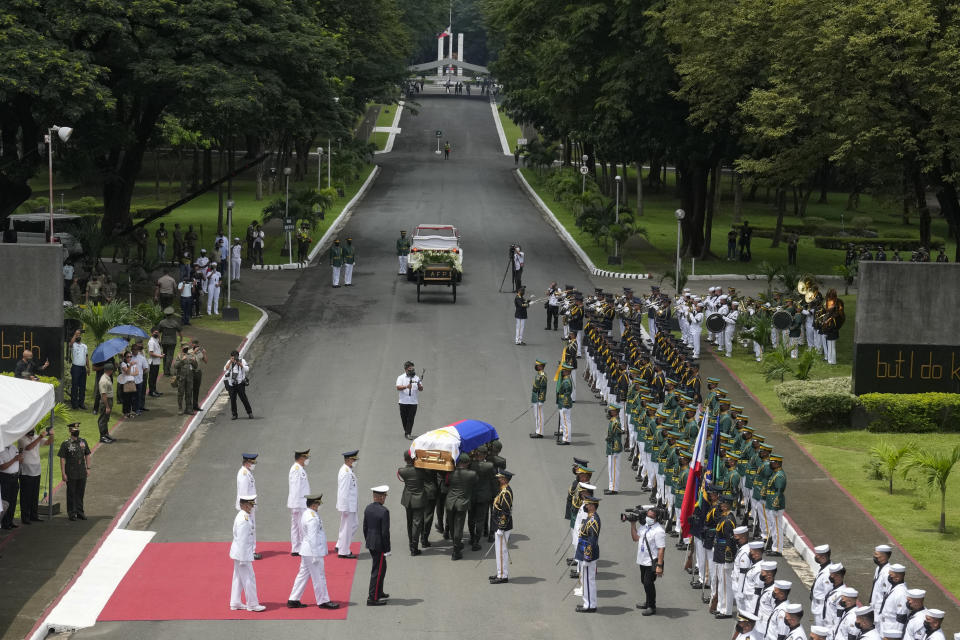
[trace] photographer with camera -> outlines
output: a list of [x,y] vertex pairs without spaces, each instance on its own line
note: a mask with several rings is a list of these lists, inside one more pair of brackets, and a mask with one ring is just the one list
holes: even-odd
[[232,419],[236,420],[238,416],[237,405],[237,398],[239,397],[250,419],[253,418],[252,409],[247,397],[245,389],[249,384],[248,376],[250,368],[248,364],[239,354],[238,350],[232,350],[230,360],[224,365],[224,383],[229,395],[231,407]]
[[399,393],[398,402],[402,424],[405,436],[408,440],[413,439],[412,430],[418,406],[418,393],[423,390],[421,378],[415,374],[415,364],[411,361],[405,361],[404,366],[404,373],[397,378],[396,388]]
[[[621,520],[631,522],[631,537],[633,541],[638,542],[637,562],[641,570],[641,582],[644,588],[646,598],[644,602],[636,605],[644,616],[656,615],[656,591],[655,580],[663,576],[664,568],[665,542],[666,535],[664,529],[657,520],[657,511],[655,505],[643,505],[642,514],[636,511],[627,511],[621,515]],[[637,523],[642,515],[645,521],[638,530]]]
[[514,285],[514,291],[519,291],[522,287],[522,274],[525,261],[525,257],[520,245],[516,244],[511,246],[511,253],[510,257],[511,261],[513,281]]

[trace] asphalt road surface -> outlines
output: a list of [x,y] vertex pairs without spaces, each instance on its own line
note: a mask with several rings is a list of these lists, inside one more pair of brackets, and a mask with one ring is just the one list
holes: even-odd
[[[311,448],[310,485],[326,497],[320,513],[333,538],[339,522],[334,506],[341,451],[359,448],[360,510],[370,501],[369,487],[389,483],[393,547],[384,589],[394,598],[387,607],[365,607],[370,555],[361,553],[346,622],[106,622],[76,634],[77,638],[236,638],[239,633],[295,638],[353,629],[367,637],[482,637],[505,632],[521,638],[666,637],[728,638],[734,621],[715,621],[689,585],[680,554],[669,537],[665,577],[658,582],[659,615],[642,618],[634,604],[644,599],[628,525],[618,521],[621,509],[647,501],[631,477],[624,481],[621,494],[602,500],[597,615],[573,612],[580,599],[569,593],[574,585],[555,550],[568,529],[562,517],[572,455],[588,459],[598,471],[603,466],[606,423],[601,408],[585,392],[573,410],[574,446],[557,447],[552,439],[530,440],[531,417],[509,422],[528,406],[535,357],[547,360],[551,373],[561,351],[560,332],[545,331],[543,306],[532,307],[524,346],[513,345],[513,307],[509,281],[499,293],[511,243],[520,242],[526,253],[525,281],[530,295],[541,295],[551,280],[590,291],[594,284],[515,183],[513,158],[503,156],[487,100],[423,95],[419,115],[404,114],[394,152],[381,157],[383,172],[340,236],[352,237],[359,254],[352,288],[333,289],[327,261],[303,272],[280,316],[260,339],[249,395],[260,420],[231,422],[225,410],[205,428],[182,471],[165,483],[162,507],[146,528],[157,531],[156,542],[229,541],[234,514],[235,476],[242,452],[258,451],[258,538],[262,541],[289,541],[286,478],[294,449]],[[509,585],[490,586],[486,578],[495,571],[492,554],[477,567],[482,552],[466,551],[463,561],[451,562],[450,544],[432,532],[434,546],[415,559],[408,554],[396,469],[409,442],[403,438],[394,384],[408,358],[426,375],[414,432],[419,433],[468,417],[491,422],[501,434],[516,499]],[[430,287],[418,305],[414,285],[396,274],[395,242],[400,230],[431,222],[455,224],[462,232],[465,274],[455,305],[447,288]],[[454,148],[449,161],[434,154],[437,128]],[[796,580],[795,601],[810,601],[783,560],[779,577]],[[261,601],[284,602],[288,594],[260,591]],[[607,485],[605,471],[594,478],[600,490]],[[547,411],[553,412],[551,391]]]

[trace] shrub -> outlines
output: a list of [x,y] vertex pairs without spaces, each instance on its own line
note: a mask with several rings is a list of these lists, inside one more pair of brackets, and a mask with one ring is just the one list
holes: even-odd
[[[922,246],[918,238],[907,239],[885,236],[872,237],[856,236],[841,237],[833,236],[815,236],[814,240],[816,248],[844,250],[849,242],[858,245],[866,245],[872,249],[877,245],[883,245],[887,251],[898,249],[902,251],[912,251]],[[932,236],[931,241],[931,248],[939,248],[945,246],[943,237]]]
[[854,216],[851,222],[851,226],[855,229],[859,231],[865,230],[873,223],[873,219],[871,216],[863,215],[857,215],[859,216]]
[[850,414],[858,403],[857,397],[851,393],[851,377],[837,377],[823,379],[790,381],[777,385],[774,390],[786,410],[808,425],[820,428],[848,427],[850,423]]
[[103,208],[99,201],[95,198],[91,196],[85,196],[76,200],[66,203],[65,207],[69,212],[77,214],[85,214],[89,213],[102,212]]
[[876,393],[864,394],[859,397],[859,401],[870,417],[867,427],[870,431],[881,432],[917,432],[960,431],[960,395],[956,394],[930,392],[932,393],[904,394]]

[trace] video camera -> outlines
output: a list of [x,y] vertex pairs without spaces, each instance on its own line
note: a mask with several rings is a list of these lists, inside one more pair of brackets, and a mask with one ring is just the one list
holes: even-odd
[[627,508],[620,515],[621,522],[629,522],[634,523],[639,521],[645,517],[645,513],[640,506],[633,508]]

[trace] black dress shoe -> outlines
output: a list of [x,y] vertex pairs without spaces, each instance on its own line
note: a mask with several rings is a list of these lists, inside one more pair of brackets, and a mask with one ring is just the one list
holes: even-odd
[[386,600],[390,598],[390,594],[386,593],[382,593],[379,595],[379,599],[382,600]]
[[260,553],[254,553],[253,556],[254,560],[258,560],[262,559],[262,554]]
[[729,619],[733,617],[732,614],[724,614],[718,613],[714,615],[715,619]]
[[452,560],[455,561],[461,559],[463,556],[461,552],[454,552],[452,556]]
[[368,599],[366,603],[367,606],[382,606],[387,604],[387,602],[383,600],[372,600]]
[[237,420],[238,418],[238,416],[237,415],[233,415],[231,418],[231,420]]
[[544,436],[540,434],[535,433],[531,433],[530,435],[529,433],[529,437],[533,439],[542,439]]
[[422,554],[422,551],[419,549],[411,549],[411,556],[418,556]]
[[70,514],[68,519],[71,521],[76,521],[77,518],[76,517],[74,514]]
[[87,517],[82,513],[77,513],[76,515],[78,519],[83,520],[87,520]]
[[641,615],[645,616],[649,616],[657,614],[656,613],[656,608],[654,607],[649,607],[643,611],[642,610]]
[[495,575],[491,575],[493,576],[488,576],[488,580],[490,580],[490,581],[498,579],[499,578]]
[[575,611],[579,613],[594,613],[598,610],[595,608],[586,608],[581,605],[577,605]]
[[471,549],[472,551],[476,551],[481,550],[482,547],[481,546],[479,543],[475,543],[471,545]]
[[487,542],[490,543],[494,542],[495,536],[493,535],[489,535],[487,538]]
[[351,552],[352,553],[344,554],[338,554],[338,558],[345,559],[356,559],[358,556],[354,554]]
[[432,544],[427,540],[425,539],[421,541],[421,547],[427,548],[432,547]]
[[696,589],[702,589],[704,586],[702,582],[698,580],[695,581],[691,583],[691,588]]
[[337,603],[332,602],[328,601],[329,602],[322,603],[318,605],[319,608],[328,609],[338,609],[340,605]]
[[302,602],[295,600],[288,600],[287,605],[286,603],[287,608],[306,608],[308,605],[302,603]]
[[290,555],[294,557],[298,557],[301,555],[297,552],[291,552],[291,554]]
[[564,441],[559,441],[561,442],[557,442],[557,445],[562,446],[569,445],[572,443]]
[[490,580],[490,584],[500,584],[507,583],[509,582],[508,578],[496,578],[492,580]]
[[573,566],[577,564],[577,560],[576,560],[572,558],[567,558],[565,563],[569,566]]

